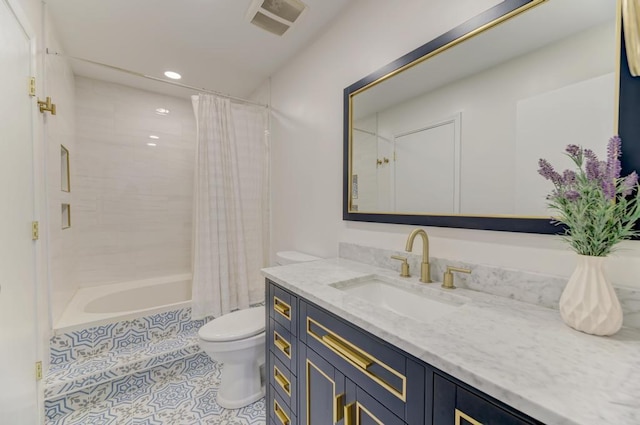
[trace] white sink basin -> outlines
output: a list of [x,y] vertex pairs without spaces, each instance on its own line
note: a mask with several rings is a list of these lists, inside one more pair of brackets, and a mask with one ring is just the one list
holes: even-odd
[[410,317],[423,322],[430,321],[453,312],[465,303],[462,301],[456,300],[450,297],[431,296],[418,291],[403,288],[376,277],[369,277],[352,281],[333,284],[332,286],[355,297],[362,299],[382,308],[403,316]]

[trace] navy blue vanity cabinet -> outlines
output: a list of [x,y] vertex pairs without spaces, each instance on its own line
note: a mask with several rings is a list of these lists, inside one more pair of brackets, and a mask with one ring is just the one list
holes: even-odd
[[434,412],[433,425],[540,425],[540,423],[505,405],[484,395],[462,383],[454,383],[452,378],[446,378],[437,373],[433,375]]
[[266,387],[267,418],[270,423],[278,425],[297,425],[298,392],[297,369],[298,344],[296,335],[297,325],[298,298],[294,295],[267,280],[266,285],[266,358],[265,374],[267,382]]
[[[425,365],[389,344],[322,309],[301,299],[299,305],[299,317],[300,321],[298,333],[300,347],[299,368],[303,376],[304,356],[302,351],[306,349],[306,358],[321,358],[347,379],[346,393],[335,393],[337,410],[344,410],[337,417],[345,417],[344,425],[372,423],[423,425],[429,423],[431,415],[425,412],[425,406],[430,406],[425,395]],[[309,404],[313,402],[314,387],[301,385],[299,390],[301,406],[307,398]],[[323,425],[323,422],[315,422],[308,425]],[[351,417],[355,418],[355,422],[350,422]],[[304,376],[299,381],[304,384]]]
[[272,282],[267,281],[267,372],[269,379],[267,390],[267,415],[269,423],[273,425],[522,425],[543,425],[537,421],[455,379],[326,310],[292,294]]

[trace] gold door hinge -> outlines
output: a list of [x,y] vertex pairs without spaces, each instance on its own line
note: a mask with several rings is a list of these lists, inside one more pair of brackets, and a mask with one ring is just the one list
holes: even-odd
[[33,221],[32,224],[32,240],[34,240],[34,241],[39,239],[39,222],[37,221]]
[[29,91],[29,96],[33,97],[36,96],[36,81],[35,77],[30,77],[29,80],[29,88],[28,93]]
[[42,361],[39,361],[35,363],[35,366],[36,380],[39,381],[43,378],[43,376]]

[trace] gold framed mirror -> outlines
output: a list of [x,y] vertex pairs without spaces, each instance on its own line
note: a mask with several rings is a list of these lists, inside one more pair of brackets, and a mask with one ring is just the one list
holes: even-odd
[[580,144],[602,154],[611,135],[618,134],[618,96],[620,52],[619,4],[597,0],[519,0],[504,1],[346,88],[344,94],[344,141],[343,218],[349,220],[544,233],[555,233],[559,229],[550,223],[545,198],[550,189],[537,172],[537,160],[542,157],[563,165],[563,148],[570,143]]

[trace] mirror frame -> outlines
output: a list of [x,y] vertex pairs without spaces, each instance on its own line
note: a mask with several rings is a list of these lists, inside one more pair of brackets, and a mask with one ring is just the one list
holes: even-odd
[[[504,0],[504,1],[401,57],[344,89],[343,106],[343,221],[354,221],[387,223],[486,230],[546,234],[564,233],[564,226],[552,224],[550,218],[504,215],[444,215],[375,213],[351,211],[351,149],[352,97],[361,91],[379,83],[471,37],[548,0]],[[640,109],[640,78],[632,78],[628,68],[623,34],[618,47],[619,59],[616,68],[618,106],[617,117],[617,131],[623,141],[622,158],[622,168],[625,175],[634,170],[640,170],[640,125],[640,120],[634,121],[634,117]],[[620,19],[620,5],[618,1],[618,22]],[[620,24],[616,27],[622,32]]]

